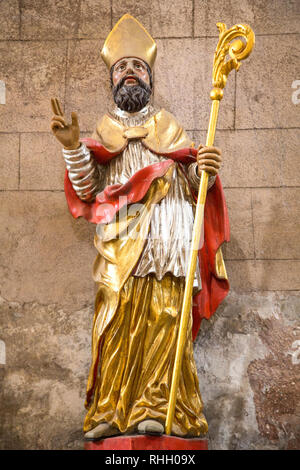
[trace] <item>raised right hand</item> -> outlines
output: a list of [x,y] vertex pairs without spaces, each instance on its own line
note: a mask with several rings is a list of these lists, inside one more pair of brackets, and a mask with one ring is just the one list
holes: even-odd
[[72,121],[71,124],[67,124],[59,102],[57,98],[51,98],[51,105],[54,115],[51,121],[51,129],[53,133],[58,140],[66,149],[71,150],[79,148],[80,144],[79,140],[80,132],[78,120],[77,113],[73,112],[71,114]]

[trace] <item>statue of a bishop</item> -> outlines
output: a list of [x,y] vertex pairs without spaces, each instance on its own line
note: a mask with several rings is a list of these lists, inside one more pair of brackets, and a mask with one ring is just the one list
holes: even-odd
[[229,238],[228,216],[222,188],[218,173],[222,159],[220,149],[213,147],[200,147],[196,150],[182,127],[168,111],[154,107],[151,103],[152,73],[157,51],[156,43],[145,29],[135,18],[126,13],[116,24],[106,39],[101,54],[109,71],[115,107],[98,122],[92,138],[81,139],[77,115],[73,111],[71,124],[67,123],[57,99],[52,99],[53,116],[51,126],[53,133],[63,146],[63,155],[66,163],[65,194],[71,214],[76,218],[82,216],[90,222],[96,224],[95,245],[98,253],[93,270],[93,277],[98,286],[92,336],[92,360],[88,379],[86,401],[87,413],[84,424],[85,437],[90,440],[118,434],[160,434],[164,433],[182,302],[193,227],[195,205],[202,169],[210,174],[205,211],[204,239],[199,254],[193,289],[194,294],[172,429],[172,435],[184,437],[203,436],[208,428],[204,415],[193,351],[193,342],[203,318],[209,318],[226,295],[229,288],[221,250],[222,243]]

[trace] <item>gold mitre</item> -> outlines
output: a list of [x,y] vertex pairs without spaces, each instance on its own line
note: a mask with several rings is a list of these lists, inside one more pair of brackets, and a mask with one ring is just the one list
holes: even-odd
[[127,13],[118,21],[107,37],[101,52],[102,59],[103,59],[109,70],[116,62],[125,57],[135,57],[141,59],[147,63],[152,70],[155,61],[157,50],[156,43],[140,22]]

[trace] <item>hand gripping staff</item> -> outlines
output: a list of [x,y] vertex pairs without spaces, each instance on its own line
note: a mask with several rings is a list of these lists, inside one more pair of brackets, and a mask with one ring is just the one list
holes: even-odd
[[[238,24],[227,30],[225,23],[216,23],[220,32],[219,37],[219,41],[214,55],[213,72],[213,88],[210,94],[212,103],[209,123],[206,142],[206,146],[213,146],[220,101],[223,97],[223,90],[226,84],[227,78],[231,70],[236,69],[238,72],[240,65],[240,61],[247,58],[251,52],[255,41],[255,36],[251,28],[245,24]],[[206,171],[202,171],[199,189],[192,236],[190,256],[188,267],[178,335],[173,373],[165,429],[166,434],[170,435],[175,411],[177,393],[179,382],[182,360],[186,339],[189,316],[191,307],[193,283],[196,266],[201,234],[203,229],[204,217],[204,209],[207,191],[207,187],[209,175]],[[227,54],[231,57],[226,61]]]

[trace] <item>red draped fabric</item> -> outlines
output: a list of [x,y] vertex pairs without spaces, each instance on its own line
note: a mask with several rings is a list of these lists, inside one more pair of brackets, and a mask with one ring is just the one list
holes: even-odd
[[[193,297],[193,338],[195,338],[200,327],[202,318],[210,318],[229,291],[229,284],[227,280],[218,278],[215,265],[216,252],[225,241],[229,241],[230,233],[227,209],[223,189],[218,175],[215,183],[207,194],[204,216],[204,243],[199,253],[202,287],[201,291]],[[94,202],[88,203],[81,201],[76,194],[68,177],[67,170],[65,176],[65,193],[70,213],[76,218],[81,216],[92,223],[109,223],[124,204],[140,202],[147,192],[153,180],[164,175],[174,161],[185,165],[196,160],[197,149],[189,148],[165,154],[166,160],[148,166],[135,173],[124,185],[118,184],[106,187],[102,192],[98,194]],[[98,163],[106,164],[118,154],[109,152],[98,142],[92,139],[81,139],[92,152],[94,157]]]

